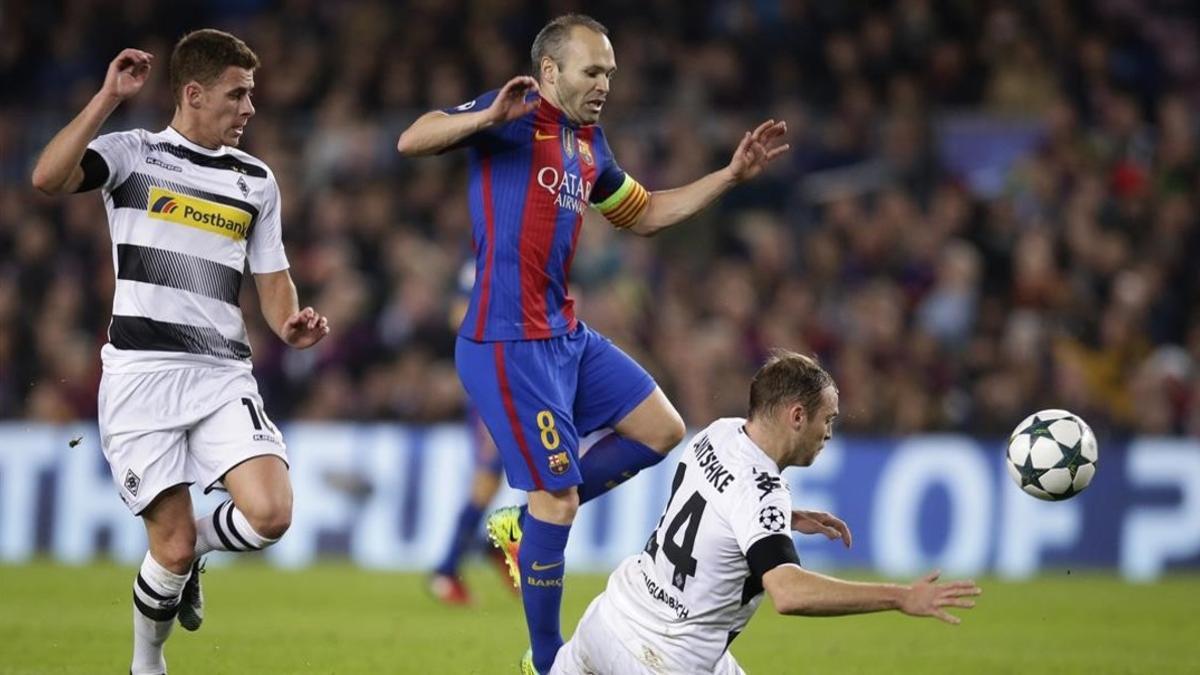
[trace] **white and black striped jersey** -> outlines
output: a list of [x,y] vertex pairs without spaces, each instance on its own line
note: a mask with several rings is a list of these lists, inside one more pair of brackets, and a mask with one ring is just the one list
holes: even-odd
[[790,534],[791,494],[776,465],[744,432],[744,418],[719,419],[694,437],[680,461],[673,480],[671,496],[655,531],[651,535],[643,552],[624,560],[611,575],[600,606],[613,630],[628,631],[621,642],[649,650],[641,655],[667,673],[711,673],[734,637],[743,630],[760,603],[763,591],[761,575],[778,564],[799,564]]
[[289,268],[281,239],[280,198],[275,177],[265,164],[244,152],[226,146],[214,151],[195,144],[170,127],[156,134],[142,129],[103,135],[91,142],[82,163],[85,173],[83,190],[101,186],[108,216],[117,278],[108,337],[102,356],[105,372],[144,372],[196,365],[239,365],[249,368],[251,352],[238,298],[246,262],[253,273],[271,273]]

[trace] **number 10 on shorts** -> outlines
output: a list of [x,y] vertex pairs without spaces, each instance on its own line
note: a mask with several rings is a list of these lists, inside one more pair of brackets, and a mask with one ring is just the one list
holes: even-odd
[[[262,431],[265,425],[266,430],[274,434],[278,434],[278,430],[267,417],[261,405],[252,399],[244,397],[240,400],[246,408],[255,431]],[[273,438],[259,439],[257,433],[255,440],[273,440]]]

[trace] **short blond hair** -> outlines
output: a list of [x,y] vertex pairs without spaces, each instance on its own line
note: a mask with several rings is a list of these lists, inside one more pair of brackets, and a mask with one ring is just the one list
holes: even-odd
[[827,387],[834,386],[833,378],[818,362],[815,358],[787,350],[779,349],[773,351],[771,356],[760,368],[752,379],[750,389],[748,418],[752,419],[761,414],[768,414],[782,405],[794,402],[801,404],[809,415],[814,414],[820,404],[823,390]]

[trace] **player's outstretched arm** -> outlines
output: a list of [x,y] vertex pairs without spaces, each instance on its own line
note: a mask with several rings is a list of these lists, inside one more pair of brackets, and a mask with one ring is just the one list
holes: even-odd
[[745,133],[729,164],[725,167],[681,188],[651,192],[647,209],[641,219],[629,228],[633,232],[643,236],[653,236],[663,229],[681,221],[702,210],[731,187],[760,175],[767,165],[789,149],[790,145],[780,142],[786,133],[786,123],[782,121],[767,120],[753,130]]
[[330,331],[327,319],[310,307],[299,309],[297,291],[287,269],[281,271],[254,275],[263,315],[274,332],[289,346],[299,349],[310,347],[325,337]]
[[538,91],[537,80],[528,76],[517,76],[506,83],[489,107],[479,111],[452,115],[436,110],[424,114],[402,133],[397,144],[397,150],[404,156],[425,156],[439,153],[477,132],[514,120],[532,111],[538,105],[537,101],[526,102],[526,95]]
[[948,613],[945,608],[952,607],[967,609],[976,605],[970,597],[979,595],[982,591],[971,581],[960,581],[937,583],[939,572],[933,572],[910,586],[894,584],[850,582],[808,571],[794,565],[780,565],[763,574],[763,586],[781,614],[812,616],[837,616],[891,610],[897,610],[911,616],[934,617],[951,624],[958,624],[962,620]]
[[88,144],[96,135],[100,128],[120,103],[138,93],[147,80],[154,56],[150,53],[131,48],[124,50],[109,64],[104,83],[99,91],[73,120],[55,135],[42,152],[32,174],[32,183],[35,188],[47,195],[76,192],[85,177],[80,163]]

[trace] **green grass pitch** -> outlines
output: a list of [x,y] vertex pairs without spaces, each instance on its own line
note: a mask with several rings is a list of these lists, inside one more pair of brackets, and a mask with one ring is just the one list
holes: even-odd
[[[732,649],[742,666],[751,674],[804,673],[973,673],[1200,673],[1200,576],[1179,576],[1151,585],[1128,585],[1110,576],[1062,571],[1023,584],[981,579],[984,592],[975,610],[960,612],[965,622],[957,627],[890,614],[828,619],[777,616],[767,601]],[[172,675],[217,675],[225,673],[514,673],[526,646],[520,603],[503,588],[492,568],[473,568],[468,577],[480,603],[468,610],[438,606],[426,593],[422,575],[362,571],[345,564],[325,564],[302,571],[282,571],[252,563],[210,569],[205,577],[206,623],[197,634],[176,629],[166,649]],[[75,568],[41,563],[0,567],[0,674],[87,674],[126,672],[128,662],[133,568],[103,564]],[[591,598],[603,588],[604,577],[569,574],[563,619],[567,635]]]

